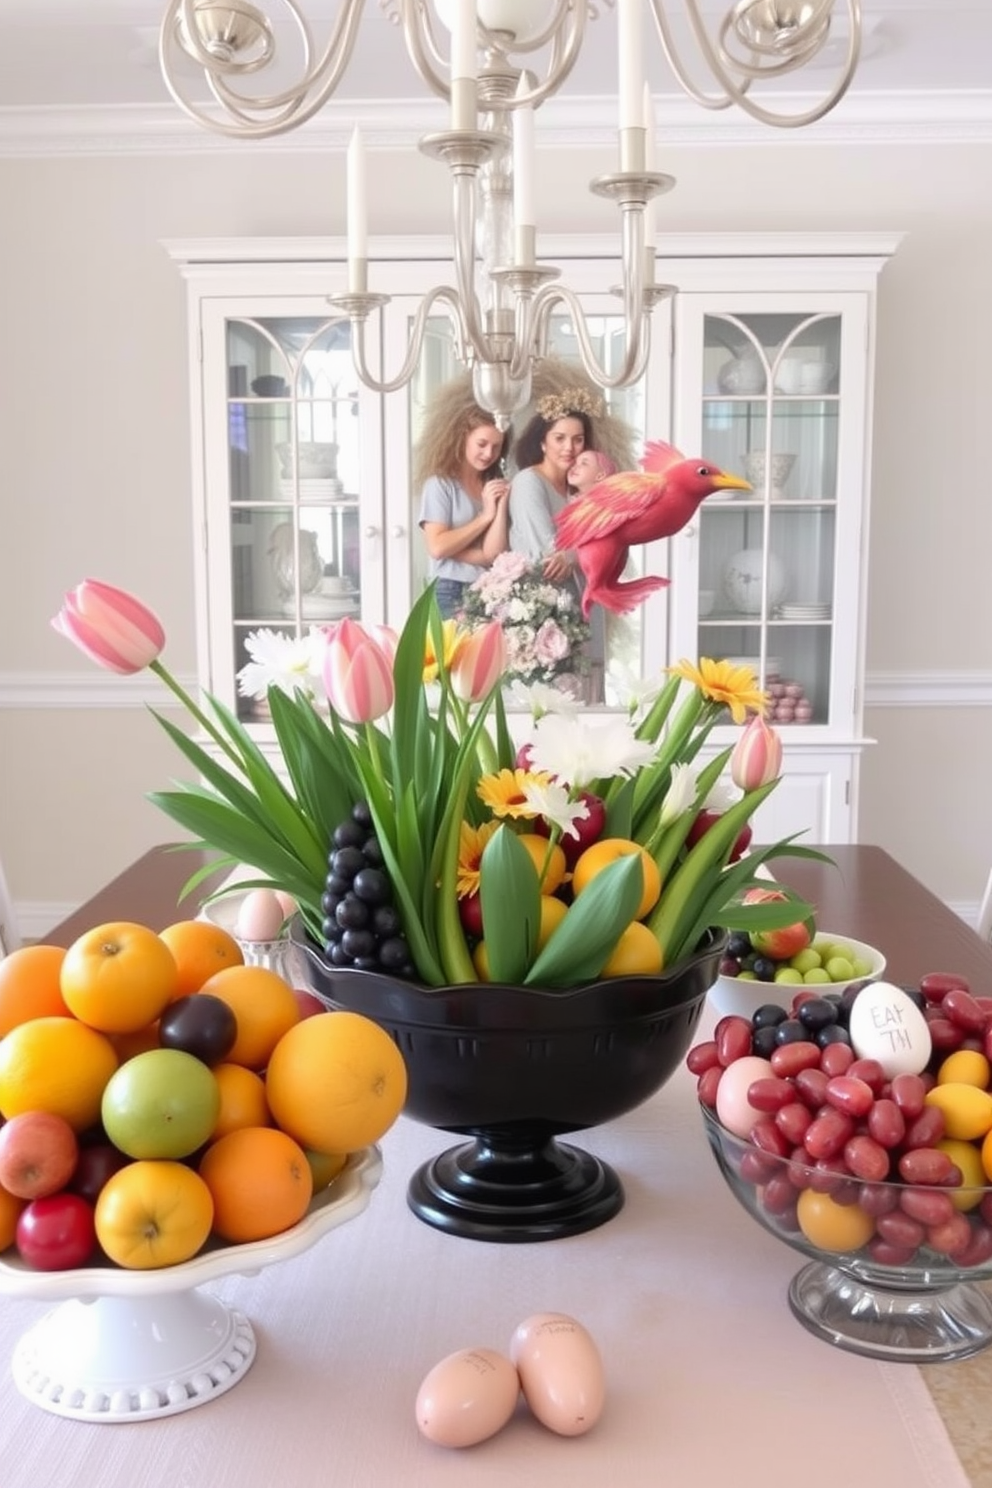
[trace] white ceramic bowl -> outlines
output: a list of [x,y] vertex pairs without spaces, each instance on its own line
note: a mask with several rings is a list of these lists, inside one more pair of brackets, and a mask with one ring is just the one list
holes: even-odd
[[[773,1002],[789,1008],[796,992],[801,990],[799,984],[767,982],[720,975],[714,983],[708,995],[709,1004],[719,1015],[736,1014],[750,1018],[759,1007]],[[844,992],[847,987],[867,981],[878,981],[885,972],[886,958],[877,948],[840,933],[819,930],[813,940],[814,947],[832,942],[841,943],[850,948],[855,955],[869,964],[871,970],[867,976],[839,982],[805,984],[810,996]]]
[[[335,443],[301,442],[295,448],[295,457],[298,462],[298,475],[300,479],[323,479],[335,477],[337,472],[336,461],[338,447]],[[276,446],[281,465],[283,477],[289,479],[294,475],[294,447],[292,443],[286,443]]]
[[759,495],[765,490],[766,474],[770,475],[770,485],[773,496],[781,493],[788,479],[796,459],[796,454],[789,452],[778,452],[771,455],[770,466],[764,450],[747,452],[744,456],[743,463],[746,476]]

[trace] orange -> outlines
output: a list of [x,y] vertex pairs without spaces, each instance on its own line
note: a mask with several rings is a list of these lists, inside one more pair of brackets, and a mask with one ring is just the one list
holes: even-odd
[[180,1263],[195,1255],[209,1238],[214,1208],[208,1187],[198,1173],[181,1161],[145,1159],[129,1163],[109,1177],[98,1195],[94,1216],[97,1237],[108,1258],[124,1268],[140,1270],[155,1269]]
[[568,907],[563,901],[549,894],[542,894],[540,906],[540,918],[536,949],[542,950],[567,913]]
[[221,927],[209,921],[195,919],[175,922],[160,932],[160,937],[172,953],[177,965],[178,979],[175,999],[199,991],[210,976],[227,966],[243,964],[243,955],[237,940]]
[[603,977],[621,977],[643,975],[656,976],[662,971],[663,957],[661,944],[648,926],[638,921],[633,921],[621,934],[601,973]]
[[118,1066],[118,1057],[108,1038],[73,1017],[38,1018],[16,1027],[0,1041],[0,1114],[7,1118],[26,1111],[43,1110],[63,1116],[78,1133],[98,1123],[104,1088]]
[[14,1244],[18,1218],[28,1201],[14,1196],[4,1189],[0,1187],[0,1254]]
[[548,839],[538,834],[518,834],[518,840],[529,852],[540,878],[541,895],[549,895],[554,893],[564,880],[567,866],[564,852],[558,844],[551,844]]
[[30,1019],[47,1016],[69,1016],[69,1011],[63,999],[60,986],[60,970],[66,953],[63,947],[44,944],[20,947],[0,960],[0,1039],[16,1026]]
[[212,1067],[221,1097],[220,1112],[211,1137],[212,1142],[238,1128],[272,1125],[262,1076],[241,1065],[225,1062]]
[[301,1021],[281,1038],[270,1058],[266,1076],[266,1092],[274,1121],[304,1147],[326,1152],[351,1153],[377,1141],[395,1121],[406,1099],[407,1075],[403,1058],[390,1035],[373,1021],[358,1013],[342,1011],[318,1014]]
[[596,875],[619,857],[640,853],[644,879],[644,887],[641,900],[633,918],[640,921],[648,913],[660,897],[661,887],[660,873],[655,862],[638,843],[623,838],[608,838],[599,840],[584,851],[574,865],[572,881],[573,895],[578,896],[586,889]]
[[218,997],[234,1011],[238,1027],[237,1038],[226,1060],[258,1071],[263,1069],[278,1041],[300,1018],[300,1008],[293,991],[279,975],[265,967],[251,965],[229,966],[216,973],[203,984],[199,991]]
[[175,994],[179,973],[171,951],[154,931],[145,926],[129,922],[112,922],[95,927],[81,936],[67,950],[60,974],[61,993],[70,1011],[82,1021],[105,1033],[131,1033],[155,1020]]
[[312,1198],[313,1180],[310,1164],[301,1146],[286,1133],[271,1127],[246,1127],[231,1132],[210,1145],[201,1160],[198,1171],[210,1191],[214,1206],[213,1230],[225,1240],[238,1243],[266,1238],[289,1229],[303,1217]]

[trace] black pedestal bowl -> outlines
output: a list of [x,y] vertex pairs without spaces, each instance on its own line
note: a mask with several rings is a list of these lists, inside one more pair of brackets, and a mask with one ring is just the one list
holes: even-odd
[[404,1114],[428,1125],[473,1139],[447,1150],[418,1169],[408,1184],[408,1204],[424,1222],[461,1237],[503,1242],[548,1240],[589,1230],[612,1218],[624,1204],[620,1178],[606,1162],[556,1138],[618,1118],[656,1092],[676,1069],[688,1049],[719,964],[725,937],[709,933],[694,955],[658,977],[620,977],[557,992],[481,983],[437,989],[375,972],[333,969],[314,946],[303,941],[299,961],[309,986],[329,1008],[362,1012],[390,1032],[406,1060],[410,1084]]

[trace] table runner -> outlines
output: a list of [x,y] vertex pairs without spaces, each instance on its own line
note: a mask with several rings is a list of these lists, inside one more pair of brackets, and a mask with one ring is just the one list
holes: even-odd
[[[706,1145],[689,1075],[682,1068],[657,1096],[627,1117],[571,1139],[615,1164],[622,1176],[628,1201],[620,1215],[594,1232],[554,1242],[506,1246],[451,1238],[423,1224],[405,1207],[406,1180],[416,1165],[454,1140],[402,1118],[383,1139],[384,1177],[365,1214],[328,1235],[305,1255],[250,1276],[215,1283],[215,1290],[249,1314],[257,1333],[258,1357],[246,1377],[229,1393],[177,1417],[129,1425],[93,1425],[62,1420],[23,1400],[12,1381],[9,1361],[16,1340],[46,1308],[0,1296],[0,1458],[4,1488],[61,1488],[99,1482],[103,1488],[440,1488],[533,1483],[541,1488],[778,1488],[835,1488],[839,1480],[885,1488],[958,1488],[968,1483],[918,1369],[860,1359],[814,1339],[791,1317],[785,1291],[803,1258],[761,1230],[727,1191]],[[416,1390],[427,1370],[448,1352],[478,1344],[506,1350],[516,1323],[542,1309],[578,1316],[598,1341],[608,1376],[607,1406],[599,1425],[584,1438],[559,1439],[520,1409],[503,1433],[469,1451],[449,1452],[420,1439],[412,1417]]]

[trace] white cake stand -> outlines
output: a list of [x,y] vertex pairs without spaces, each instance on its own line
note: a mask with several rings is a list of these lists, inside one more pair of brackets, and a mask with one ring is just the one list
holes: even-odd
[[196,1290],[204,1283],[231,1274],[251,1275],[264,1267],[302,1253],[332,1229],[365,1211],[383,1168],[377,1147],[355,1153],[329,1187],[315,1196],[304,1219],[293,1228],[269,1239],[238,1245],[215,1244],[185,1263],[157,1270],[133,1271],[108,1265],[43,1273],[9,1257],[0,1259],[0,1292],[22,1298],[64,1300],[22,1336],[13,1354],[12,1371],[19,1390],[40,1408],[79,1421],[119,1423],[169,1416],[206,1403],[233,1387],[249,1370],[257,1348],[249,1318],[214,1295]]

